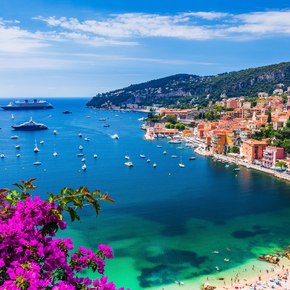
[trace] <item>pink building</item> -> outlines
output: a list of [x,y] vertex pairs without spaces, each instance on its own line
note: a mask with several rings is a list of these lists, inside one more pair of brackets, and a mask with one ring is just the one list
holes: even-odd
[[263,166],[269,168],[270,168],[275,165],[276,161],[280,159],[284,159],[285,157],[285,153],[283,148],[276,147],[272,146],[268,146],[263,152],[263,160],[262,158]]

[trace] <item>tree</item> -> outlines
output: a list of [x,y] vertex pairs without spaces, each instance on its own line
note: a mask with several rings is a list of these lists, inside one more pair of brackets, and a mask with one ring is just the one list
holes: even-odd
[[287,165],[287,163],[283,161],[277,161],[275,164],[276,167],[280,167],[280,169],[282,169],[286,167]]
[[268,112],[267,122],[268,124],[271,123],[272,119],[271,118],[271,111]]
[[231,152],[229,153],[236,153],[236,154],[240,153],[240,148],[236,146],[232,146],[229,151]]
[[176,119],[175,115],[172,115],[170,114],[166,116],[167,123],[168,122],[172,124],[175,124],[176,123]]
[[102,194],[97,190],[91,193],[85,186],[75,190],[66,187],[57,195],[49,194],[49,199],[44,201],[37,197],[32,198],[28,191],[36,188],[33,184],[34,178],[15,185],[18,190],[0,189],[0,230],[1,234],[0,261],[0,289],[15,289],[27,290],[38,289],[53,290],[72,289],[81,290],[91,289],[106,290],[116,290],[115,284],[107,281],[107,277],[103,276],[93,281],[79,275],[84,269],[90,269],[104,275],[105,259],[113,257],[111,247],[100,244],[95,254],[92,250],[81,247],[76,251],[72,252],[74,248],[71,238],[55,238],[55,232],[66,229],[66,224],[63,220],[63,211],[68,212],[72,221],[80,219],[78,213],[85,205],[90,204],[98,215],[100,208],[99,201],[105,201],[114,202],[107,193]]

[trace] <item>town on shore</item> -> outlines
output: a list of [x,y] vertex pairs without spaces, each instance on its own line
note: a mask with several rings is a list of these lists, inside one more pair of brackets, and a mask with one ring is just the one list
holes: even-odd
[[[170,143],[176,143],[185,142],[195,148],[195,152],[201,155],[208,156],[212,156],[218,160],[235,163],[244,166],[266,172],[282,179],[290,181],[290,86],[284,91],[283,84],[279,84],[270,96],[264,92],[259,92],[256,98],[248,98],[244,96],[236,98],[223,98],[219,101],[214,102],[210,101],[208,106],[200,108],[196,107],[183,109],[169,108],[162,108],[157,105],[149,108],[148,118],[143,119],[147,121],[141,127],[145,132],[145,140],[153,140],[159,138],[168,138]],[[139,110],[136,107],[128,109]]]

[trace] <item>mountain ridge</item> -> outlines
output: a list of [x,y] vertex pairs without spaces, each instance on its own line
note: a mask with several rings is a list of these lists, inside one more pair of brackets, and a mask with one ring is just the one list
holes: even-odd
[[99,108],[103,107],[122,106],[129,104],[150,105],[154,103],[159,103],[163,105],[172,106],[177,105],[181,103],[186,105],[200,104],[204,104],[211,100],[218,100],[223,97],[232,97],[247,96],[252,97],[257,96],[257,93],[262,91],[270,94],[278,83],[283,83],[286,87],[290,86],[290,62],[284,62],[275,64],[253,68],[244,69],[239,71],[227,72],[215,75],[204,76],[200,76],[192,74],[177,74],[137,84],[133,84],[124,88],[96,95],[86,105]]

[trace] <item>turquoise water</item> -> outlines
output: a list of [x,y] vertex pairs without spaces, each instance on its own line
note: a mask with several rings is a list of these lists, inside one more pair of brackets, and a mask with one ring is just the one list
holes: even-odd
[[[145,115],[141,113],[101,111],[85,108],[86,99],[53,99],[54,110],[13,112],[15,119],[11,120],[11,112],[0,111],[0,153],[5,154],[6,158],[0,160],[0,187],[11,187],[12,183],[33,177],[37,178],[36,184],[38,188],[35,194],[45,197],[47,192],[59,192],[62,187],[67,186],[76,188],[82,185],[108,192],[116,200],[116,204],[103,204],[100,216],[96,219],[91,209],[87,207],[81,214],[83,220],[69,225],[69,230],[64,234],[74,237],[75,244],[96,248],[98,243],[108,243],[114,248],[115,259],[109,262],[106,274],[117,282],[118,286],[125,286],[135,290],[153,287],[158,289],[177,280],[195,279],[201,276],[215,273],[215,265],[224,270],[241,265],[254,258],[260,253],[283,246],[288,245],[290,234],[290,185],[262,173],[244,168],[237,172],[232,170],[237,166],[225,167],[224,163],[214,162],[210,159],[198,156],[195,161],[189,161],[188,157],[194,155],[191,149],[178,150],[178,145],[168,144],[166,140],[150,142],[144,140],[138,119]],[[11,125],[26,121],[32,116],[35,121],[45,123],[50,130],[35,132],[16,132],[11,129]],[[83,173],[81,158],[77,157],[79,144],[84,147],[83,151],[86,159],[87,171]],[[124,155],[129,155],[134,164],[133,168],[124,167]],[[21,144],[20,159],[16,158],[15,144]],[[40,149],[38,155],[33,152],[35,139]],[[119,141],[112,139],[111,135],[117,133],[120,137]],[[42,161],[42,166],[32,166],[34,161]],[[181,159],[185,164],[185,168],[179,168],[178,164]],[[61,113],[65,110],[73,111],[69,116]],[[13,135],[19,135],[18,141],[9,138]],[[53,158],[54,147],[59,157]],[[229,258],[231,263],[224,263],[223,258]],[[140,158],[140,154],[146,154],[145,160]],[[153,161],[158,164],[155,170],[152,165]],[[151,158],[151,163],[147,165],[146,158]],[[104,123],[111,124],[108,128],[103,127]],[[83,135],[82,139],[77,136],[80,131]],[[107,121],[99,121],[100,118],[108,118]],[[45,141],[44,145],[39,144],[40,139]],[[178,156],[176,159],[169,157],[174,154]],[[90,138],[89,142],[84,141],[84,137]],[[94,153],[98,155],[97,159],[92,158]],[[52,130],[57,130],[58,134],[54,135]],[[165,149],[168,155],[161,154]],[[220,251],[218,255],[211,252]],[[4,99],[3,105],[9,101]],[[162,145],[162,149],[155,146]]]

